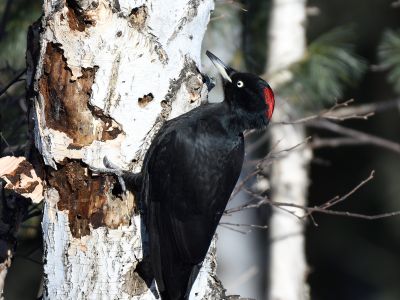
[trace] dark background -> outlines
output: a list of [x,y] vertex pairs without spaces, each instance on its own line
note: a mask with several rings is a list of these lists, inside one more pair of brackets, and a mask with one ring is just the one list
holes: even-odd
[[[317,215],[318,228],[309,223],[307,230],[307,257],[310,268],[309,282],[311,286],[312,299],[328,300],[332,299],[351,300],[364,299],[395,300],[400,298],[400,217],[371,221],[323,215]],[[400,155],[371,145],[335,149],[329,148],[318,150],[314,153],[314,160],[311,166],[309,197],[310,205],[319,204],[337,195],[343,195],[368,176],[371,170],[376,170],[375,179],[336,208],[348,211],[372,214],[400,210]],[[377,49],[385,29],[400,29],[400,8],[393,8],[388,0],[323,0],[308,2],[309,6],[319,7],[319,14],[308,18],[307,33],[309,42],[325,32],[338,26],[353,25],[355,34],[356,52],[368,62],[368,71],[354,88],[347,89],[342,100],[354,98],[357,104],[393,100],[398,97],[387,80],[387,71],[373,71],[373,66],[378,64]],[[0,88],[4,87],[14,76],[24,68],[24,54],[27,26],[40,16],[40,1],[4,0],[0,4],[0,74]],[[16,256],[6,281],[6,299],[35,299],[41,279],[40,217],[24,223],[19,234],[20,241]],[[264,70],[267,41],[266,37],[269,1],[242,1],[248,12],[242,12],[237,21],[243,25],[242,46],[247,69],[261,74]],[[12,87],[6,95],[0,96],[0,130],[3,137],[0,142],[1,156],[8,155],[5,140],[11,145],[23,145],[26,141],[26,118],[23,102],[25,85],[21,82]],[[367,121],[345,121],[344,125],[377,135],[400,143],[400,126],[399,109],[392,109],[375,115]],[[24,147],[16,147],[13,152],[17,155],[24,155]],[[310,135],[330,135],[322,131],[309,131]],[[11,3],[8,12],[4,14],[7,2]]]
[[[319,228],[309,226],[307,234],[307,255],[311,270],[310,281],[313,299],[353,299],[400,299],[400,260],[399,217],[374,221],[359,220],[328,216],[318,216]],[[352,188],[372,170],[376,171],[375,179],[355,194],[338,208],[349,211],[372,214],[400,210],[400,158],[398,154],[372,146],[342,148],[335,150],[330,149],[320,150],[315,153],[315,157],[328,161],[330,165],[326,167],[313,163],[311,169],[310,204],[316,204],[337,194],[342,195]],[[355,24],[357,52],[367,60],[370,66],[378,64],[377,47],[381,40],[383,31],[388,28],[397,29],[399,25],[400,10],[391,7],[392,1],[373,0],[363,1],[310,1],[310,5],[317,5],[321,10],[321,15],[309,19],[308,36],[312,39],[330,28],[343,24]],[[354,98],[357,103],[380,102],[386,100],[392,100],[398,97],[386,80],[387,73],[369,70],[356,88],[347,91],[345,99]],[[377,114],[368,121],[348,121],[343,124],[395,141],[400,142],[400,128],[399,109],[394,109],[386,112]]]

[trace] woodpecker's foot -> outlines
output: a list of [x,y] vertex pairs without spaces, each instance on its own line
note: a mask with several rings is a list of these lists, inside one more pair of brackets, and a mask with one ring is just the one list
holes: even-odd
[[121,187],[123,193],[127,192],[126,191],[126,185],[124,180],[123,177],[125,174],[125,172],[116,165],[113,163],[105,156],[103,159],[103,163],[106,168],[104,172],[109,173],[115,173],[113,174],[117,175],[118,181]]
[[207,75],[203,73],[201,73],[203,81],[206,85],[209,92],[210,91],[215,87],[216,83],[215,78],[211,77],[210,77]]

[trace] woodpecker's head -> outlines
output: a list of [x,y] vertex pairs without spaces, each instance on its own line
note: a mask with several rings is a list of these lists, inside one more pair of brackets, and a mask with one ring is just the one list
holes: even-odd
[[265,125],[269,122],[273,114],[275,102],[274,98],[274,94],[271,88],[267,82],[255,75],[250,73],[241,73],[226,65],[217,57],[207,50],[206,54],[210,59],[218,70],[223,80],[223,86],[225,97],[225,99],[233,108],[243,110],[245,113],[255,115],[262,115],[263,121]]

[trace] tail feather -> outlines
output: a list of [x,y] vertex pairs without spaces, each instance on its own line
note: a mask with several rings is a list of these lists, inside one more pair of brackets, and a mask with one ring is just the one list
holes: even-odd
[[163,274],[164,282],[163,284],[164,290],[160,291],[161,297],[162,300],[188,300],[190,295],[193,284],[196,279],[202,264],[191,266],[193,265],[184,265],[176,263],[173,268],[173,272],[170,274]]
[[193,285],[197,277],[202,265],[202,263],[199,264],[194,266],[193,266],[189,279],[185,295],[185,299],[189,299],[190,293]]

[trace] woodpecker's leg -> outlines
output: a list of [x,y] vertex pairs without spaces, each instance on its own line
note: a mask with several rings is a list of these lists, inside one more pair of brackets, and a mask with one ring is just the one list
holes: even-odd
[[125,194],[126,190],[126,186],[124,178],[124,171],[114,164],[105,156],[103,159],[103,163],[106,168],[105,170],[100,170],[108,173],[113,173],[118,176],[117,177],[122,190]]
[[100,170],[107,173],[113,173],[118,176],[117,177],[123,191],[124,193],[126,190],[127,185],[130,189],[137,191],[140,189],[142,182],[142,177],[141,173],[133,173],[123,170],[113,163],[105,156],[103,159],[103,163],[106,168],[105,170]]
[[202,263],[200,263],[194,266],[193,267],[191,274],[189,279],[188,286],[185,296],[185,300],[189,300],[190,292],[193,285],[195,281],[202,266]]
[[205,83],[207,87],[208,91],[211,91],[215,86],[216,85],[215,78],[211,77],[210,78],[207,74],[201,73],[203,81],[203,83]]

